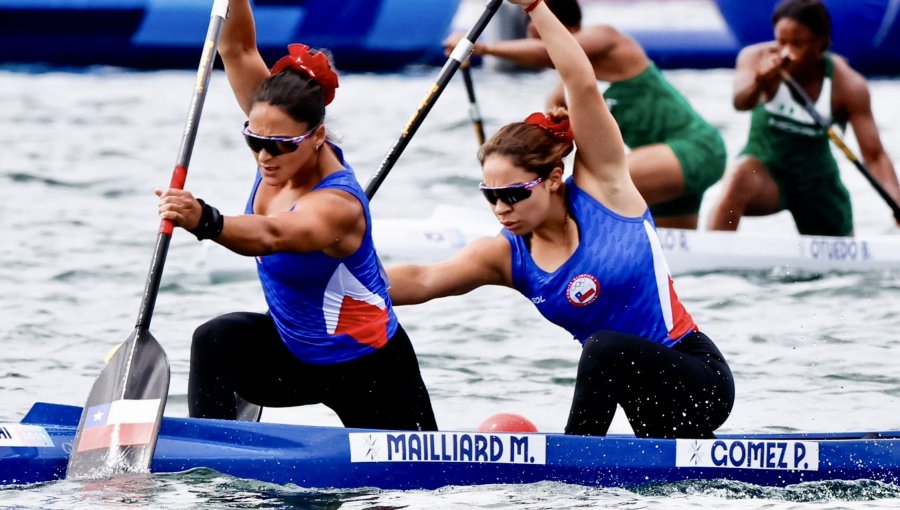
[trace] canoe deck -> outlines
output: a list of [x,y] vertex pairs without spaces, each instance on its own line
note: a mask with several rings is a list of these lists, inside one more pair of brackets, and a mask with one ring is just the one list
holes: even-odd
[[[900,485],[900,431],[869,433],[728,435],[712,440],[673,440],[636,438],[632,436],[578,437],[553,434],[482,433],[470,431],[426,432],[386,431],[166,417],[163,421],[152,470],[158,473],[179,472],[203,466],[236,477],[315,488],[433,489],[451,485],[516,484],[551,481],[591,486],[622,487],[693,480],[726,479],[761,485],[782,486],[810,481],[870,479]],[[23,484],[62,479],[81,409],[77,407],[37,403],[19,424],[0,425],[0,484]]]

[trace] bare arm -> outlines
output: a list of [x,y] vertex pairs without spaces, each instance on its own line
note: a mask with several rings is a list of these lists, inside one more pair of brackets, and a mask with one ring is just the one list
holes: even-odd
[[737,60],[734,86],[733,101],[734,108],[739,111],[747,111],[771,99],[775,94],[781,82],[780,71],[783,66],[784,60],[778,53],[777,47],[768,42],[748,47],[741,51]]
[[477,43],[473,49],[473,53],[477,55],[488,55],[508,60],[522,66],[537,68],[549,68],[553,66],[552,62],[544,45],[540,40],[532,39],[518,39],[514,40],[501,41],[488,44]]
[[269,71],[257,48],[255,24],[249,0],[231,0],[229,14],[224,26],[218,51],[223,61],[227,77],[240,107],[245,113],[249,114],[252,98],[259,84],[269,75]]
[[[507,60],[524,67],[543,68],[550,68],[554,66],[544,43],[540,39],[523,38],[518,39],[487,43],[474,42],[472,54],[482,56],[488,55]],[[574,36],[585,52],[592,60],[606,55],[613,49],[620,35],[612,27],[604,26],[599,26],[579,31]],[[456,33],[448,37],[444,42],[445,50],[448,54],[466,34]]]
[[847,66],[839,65],[842,84],[842,96],[849,121],[859,144],[863,159],[873,175],[896,202],[900,203],[900,185],[893,165],[883,146],[871,107],[871,100],[869,90],[864,78]]
[[509,243],[504,237],[481,238],[469,244],[448,261],[426,265],[398,265],[386,268],[391,285],[389,291],[392,302],[396,305],[417,304],[436,298],[455,295],[461,295],[484,285],[502,285],[511,287],[511,255]]
[[[640,215],[647,206],[633,184],[627,167],[624,142],[615,120],[608,109],[598,88],[594,71],[590,61],[579,43],[561,23],[546,5],[541,3],[530,14],[533,25],[540,35],[551,59],[568,93],[568,108],[577,149],[573,174],[577,185],[617,212],[628,215]],[[509,0],[520,5],[528,5],[529,0]]]
[[[326,251],[337,256],[347,256],[358,247],[365,229],[364,212],[358,200],[344,192],[333,190],[321,190],[309,193],[297,201],[293,211],[266,215],[256,214],[224,217],[224,229],[214,241],[239,254],[249,256],[258,256],[281,252],[305,253],[319,251]],[[172,220],[177,225],[190,231],[198,226],[201,214],[201,206],[189,191],[170,189],[165,191],[157,190],[156,194],[160,197],[159,207],[160,217]]]

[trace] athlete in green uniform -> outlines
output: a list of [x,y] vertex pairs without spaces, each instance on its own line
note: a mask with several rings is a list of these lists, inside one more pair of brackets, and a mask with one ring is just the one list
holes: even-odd
[[[581,28],[581,10],[576,0],[545,0],[551,10],[574,35],[590,59],[597,79],[611,84],[603,94],[629,148],[628,163],[632,179],[650,207],[657,225],[665,227],[696,228],[701,199],[705,191],[723,176],[726,164],[726,153],[724,143],[718,131],[698,114],[687,101],[663,76],[634,39],[607,25]],[[476,43],[472,53],[479,55],[489,55],[510,60],[524,66],[548,68],[552,66],[548,53],[536,33],[529,26],[529,38],[485,44]],[[566,104],[563,89],[560,85],[548,98],[548,109]],[[444,43],[449,49],[454,47],[463,34],[454,34]]]
[[827,135],[804,109],[802,99],[794,98],[782,78],[782,71],[788,71],[815,102],[816,109],[824,119],[839,123],[849,122],[855,132],[864,160],[876,178],[895,199],[900,199],[900,189],[894,169],[882,146],[872,113],[866,81],[841,58],[827,52],[830,42],[830,18],[824,5],[818,0],[785,0],[776,7],[773,17],[776,40],[747,47],[738,56],[733,106],[740,111],[752,110],[749,140],[711,217],[710,228],[714,230],[735,230],[742,215],[756,216],[772,214],[787,209],[793,216],[800,234],[831,235],[849,235],[853,229],[852,213],[849,195],[840,178]]

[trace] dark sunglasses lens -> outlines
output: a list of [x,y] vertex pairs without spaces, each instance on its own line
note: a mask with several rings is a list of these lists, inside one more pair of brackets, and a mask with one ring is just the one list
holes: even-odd
[[482,189],[481,191],[488,202],[492,205],[496,205],[497,201],[497,197],[495,193],[496,190],[486,189]]
[[245,140],[252,151],[258,153],[265,149],[270,155],[275,156],[282,154],[279,144],[275,141],[258,138],[251,135],[245,135]]
[[263,149],[271,155],[274,156],[278,156],[285,153],[290,153],[295,151],[298,149],[299,145],[288,142],[284,142],[273,140],[260,138],[250,135],[245,135],[245,140],[252,151],[257,153],[262,151]]
[[498,199],[508,205],[513,205],[530,197],[533,191],[523,188],[502,188],[500,189],[487,189],[481,190],[485,197],[491,205],[496,205]]
[[497,198],[509,205],[513,205],[530,197],[532,192],[530,190],[523,188],[506,188],[508,189],[495,190],[497,194]]

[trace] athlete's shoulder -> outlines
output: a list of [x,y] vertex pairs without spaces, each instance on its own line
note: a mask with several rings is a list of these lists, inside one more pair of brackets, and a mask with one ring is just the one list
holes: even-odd
[[605,55],[613,47],[622,43],[627,39],[625,35],[611,25],[601,24],[603,25],[592,25],[581,29],[575,35],[576,39],[585,51],[589,58],[593,59],[597,57]]
[[868,89],[867,81],[861,73],[852,68],[846,59],[840,55],[832,54],[831,58],[833,65],[833,69],[832,78],[836,88],[840,87],[841,91],[851,94],[858,93]]
[[844,58],[834,55],[832,59],[834,68],[832,77],[833,89],[833,100],[836,110],[845,112],[851,116],[855,113],[868,112],[870,108],[870,97],[868,84],[864,76],[849,65]]

